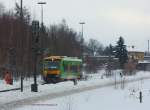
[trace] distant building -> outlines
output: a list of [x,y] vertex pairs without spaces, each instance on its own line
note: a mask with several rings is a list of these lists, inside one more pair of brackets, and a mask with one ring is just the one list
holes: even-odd
[[145,56],[144,52],[138,51],[129,51],[128,54],[129,59],[131,59],[137,62],[136,67],[138,70],[150,70],[150,56]]
[[144,59],[144,52],[138,51],[128,51],[128,55],[129,59],[132,59],[138,61],[143,61]]

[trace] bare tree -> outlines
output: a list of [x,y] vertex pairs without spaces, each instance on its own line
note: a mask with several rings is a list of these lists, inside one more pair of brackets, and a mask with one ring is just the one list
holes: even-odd
[[88,45],[88,47],[91,51],[92,55],[93,55],[98,52],[99,49],[99,52],[102,46],[100,43],[99,41],[98,43],[98,41],[94,39],[90,39]]
[[5,8],[3,4],[1,2],[0,5],[0,16],[2,16],[5,10]]
[[[79,35],[72,29],[68,27],[65,21],[63,19],[62,23],[61,23],[57,25],[51,25],[49,29],[48,30],[48,36],[50,39],[51,44],[49,45],[52,47],[48,47],[52,50],[52,53],[50,54],[57,55],[73,56],[80,56],[81,52],[81,47],[79,39]],[[68,51],[63,51],[66,50]]]

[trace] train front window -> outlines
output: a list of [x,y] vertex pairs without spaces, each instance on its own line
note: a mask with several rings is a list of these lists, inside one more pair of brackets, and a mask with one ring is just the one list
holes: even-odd
[[55,70],[59,69],[59,64],[60,66],[59,61],[45,61],[44,66],[45,69]]

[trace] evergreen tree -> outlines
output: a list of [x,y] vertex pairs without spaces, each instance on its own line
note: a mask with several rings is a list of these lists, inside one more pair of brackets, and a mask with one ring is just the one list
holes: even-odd
[[109,45],[110,55],[114,55],[114,46],[113,48],[112,44]]
[[[22,11],[23,15],[23,19],[24,23],[29,24],[30,23],[30,19],[31,15],[29,11],[30,10],[25,7],[23,7]],[[16,18],[20,19],[21,13],[20,15],[21,11],[21,8],[17,2],[15,5],[15,14]]]
[[111,45],[113,44],[109,44],[109,46],[106,46],[104,50],[104,55],[109,55],[107,56],[111,55],[114,55],[114,50],[115,48]]
[[126,45],[124,45],[124,41],[123,37],[120,36],[119,40],[117,41],[117,45],[115,51],[116,49],[115,56],[115,57],[119,59],[120,67],[123,68],[124,64],[127,62],[128,58],[127,52]]

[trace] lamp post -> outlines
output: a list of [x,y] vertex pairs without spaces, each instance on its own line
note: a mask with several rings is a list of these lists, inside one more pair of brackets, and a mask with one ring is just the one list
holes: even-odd
[[47,3],[45,2],[38,2],[39,5],[41,5],[41,27],[43,27],[43,5]]
[[84,22],[83,22],[78,23],[82,25],[82,41],[83,39],[83,25],[86,23]]
[[84,29],[83,31],[83,25],[86,23],[84,22],[79,22],[80,25],[81,23],[82,29],[82,40],[81,38],[82,42],[81,41],[82,45],[81,43],[82,47],[81,46],[82,50],[82,60],[83,58],[83,51],[84,53],[83,46],[83,33]]
[[44,29],[43,16],[43,5],[47,3],[42,1],[37,3],[37,4],[41,5],[41,23],[40,36],[41,37],[40,40],[41,38],[40,43],[41,47],[43,47],[44,43],[42,42],[44,42],[42,38],[43,38],[44,34]]

